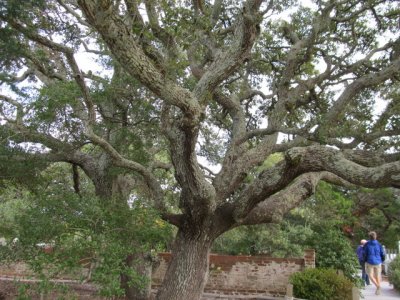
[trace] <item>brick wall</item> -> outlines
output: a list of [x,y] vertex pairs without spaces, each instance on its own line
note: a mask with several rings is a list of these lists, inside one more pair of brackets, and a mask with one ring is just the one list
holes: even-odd
[[304,258],[305,268],[315,268],[315,250],[313,249],[306,249],[304,252]]
[[[254,294],[285,295],[288,278],[292,273],[301,271],[307,268],[311,268],[315,267],[315,254],[314,250],[306,250],[303,258],[274,258],[263,256],[236,256],[220,255],[210,254],[210,267],[209,277],[204,291],[206,292],[230,295],[234,294],[249,295]],[[162,253],[160,256],[160,264],[153,272],[152,281],[155,289],[161,284],[169,262],[171,258],[170,253]]]

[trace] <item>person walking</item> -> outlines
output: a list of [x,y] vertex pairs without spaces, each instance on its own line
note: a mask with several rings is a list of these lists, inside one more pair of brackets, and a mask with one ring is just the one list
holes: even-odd
[[376,287],[375,295],[380,295],[381,291],[381,278],[382,264],[385,259],[385,253],[381,244],[377,240],[377,236],[376,232],[372,231],[369,234],[369,241],[363,246],[364,252],[364,256],[366,272],[370,280]]
[[366,273],[365,264],[364,250],[364,246],[367,242],[367,240],[363,239],[360,241],[360,245],[357,248],[356,252],[360,266],[361,266],[362,275],[363,285],[370,285],[369,277]]

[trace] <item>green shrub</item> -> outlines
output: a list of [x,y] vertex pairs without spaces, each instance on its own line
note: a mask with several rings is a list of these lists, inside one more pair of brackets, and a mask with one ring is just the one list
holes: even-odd
[[353,283],[347,278],[342,275],[337,274],[335,270],[331,269],[308,269],[302,272],[292,274],[289,280],[293,287],[294,296],[300,298],[312,300],[352,300],[352,291]]
[[345,276],[349,279],[356,285],[360,284],[358,272],[359,264],[354,249],[348,239],[344,236],[342,232],[335,228],[330,228],[326,226],[317,226],[313,228],[316,233],[313,238],[309,243],[311,248],[316,250],[316,267],[328,269],[341,270]]
[[388,272],[389,282],[393,285],[395,289],[400,290],[400,256],[398,256],[390,263]]

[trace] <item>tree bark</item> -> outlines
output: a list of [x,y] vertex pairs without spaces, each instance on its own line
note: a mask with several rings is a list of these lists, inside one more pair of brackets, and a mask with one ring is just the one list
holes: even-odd
[[[123,272],[120,275],[120,286],[125,292],[125,298],[131,300],[147,300],[150,298],[151,290],[151,279],[152,263],[151,259],[146,253],[139,250],[139,252],[128,255],[121,263],[126,269],[131,269],[139,276],[144,277],[144,283],[132,282],[132,277]],[[91,177],[92,180],[96,189],[96,194],[111,205],[122,205],[129,209],[127,201],[135,182],[131,177],[124,175],[113,175],[105,163],[99,169],[102,175],[95,176]],[[135,249],[140,249],[140,245],[138,245]]]
[[151,287],[150,283],[151,279],[152,263],[151,259],[147,258],[145,253],[139,253],[133,254],[128,256],[125,261],[125,266],[128,268],[133,268],[138,275],[146,277],[146,279],[149,281],[143,286],[138,285],[131,282],[132,278],[126,274],[121,274],[120,278],[121,286],[125,291],[126,299],[133,300],[149,300],[151,292]]
[[172,253],[172,259],[167,270],[163,284],[158,293],[156,299],[159,300],[176,300],[189,299],[193,300],[200,299],[205,285],[207,281],[209,264],[209,254],[212,240],[208,234],[203,232],[196,234],[188,230],[179,229]]

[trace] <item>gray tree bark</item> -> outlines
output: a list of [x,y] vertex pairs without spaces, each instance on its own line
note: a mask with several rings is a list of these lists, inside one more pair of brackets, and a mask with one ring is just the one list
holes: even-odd
[[209,264],[209,254],[212,240],[208,234],[204,232],[192,233],[189,227],[178,231],[172,253],[172,259],[167,270],[162,286],[157,295],[157,300],[186,299],[200,299],[207,280]]

